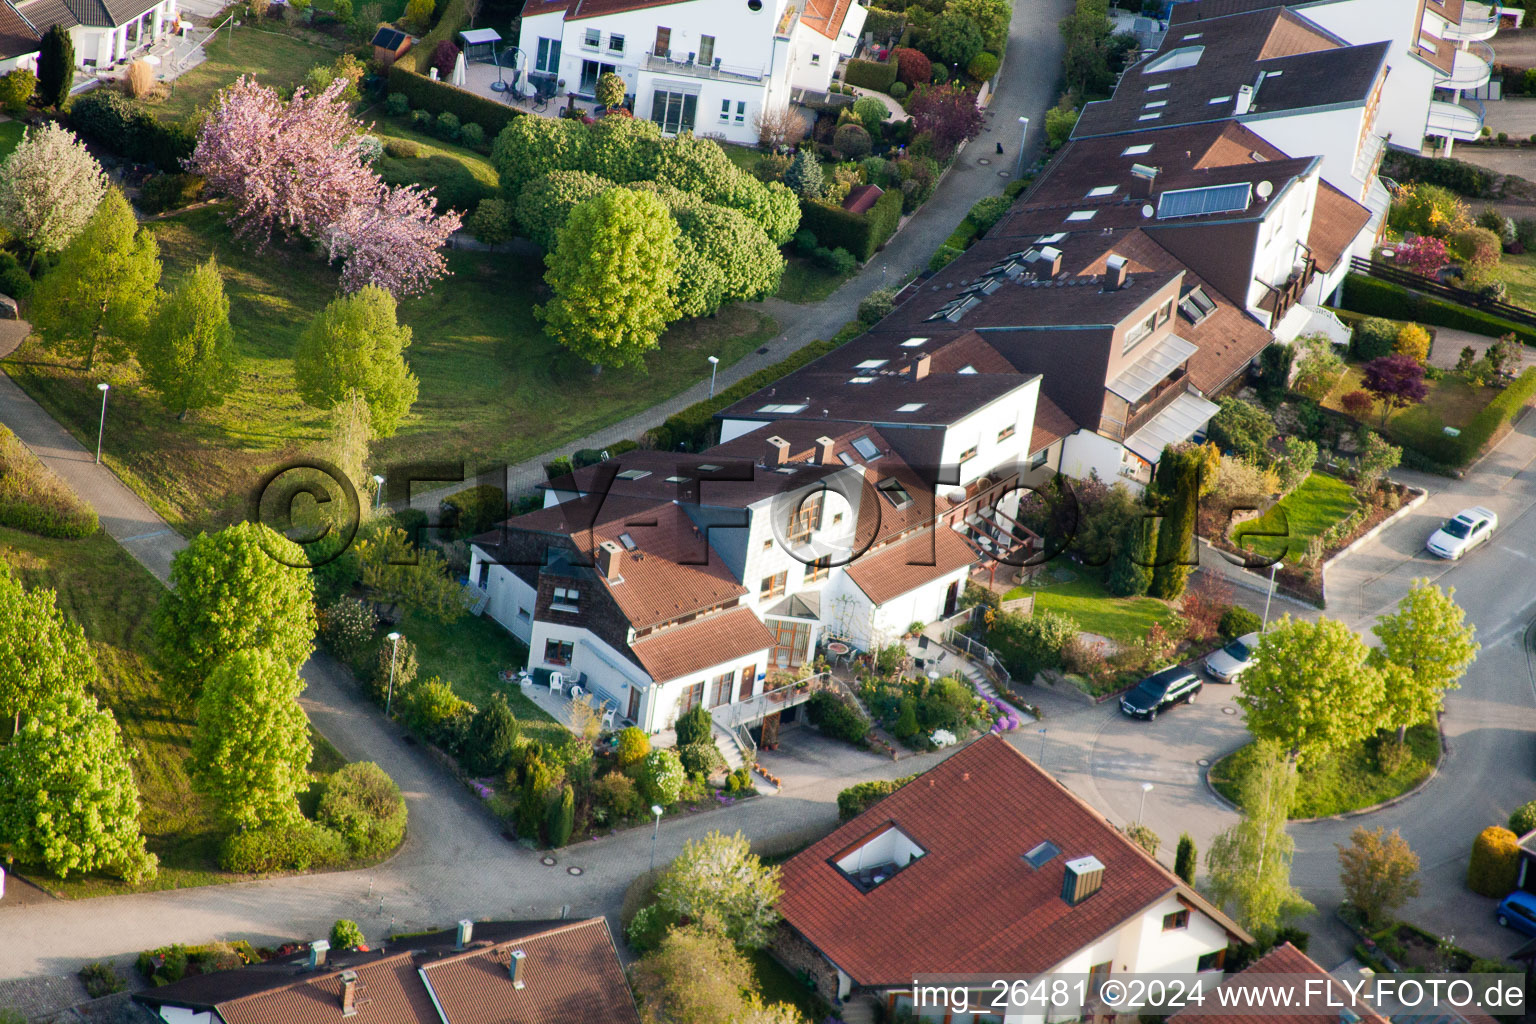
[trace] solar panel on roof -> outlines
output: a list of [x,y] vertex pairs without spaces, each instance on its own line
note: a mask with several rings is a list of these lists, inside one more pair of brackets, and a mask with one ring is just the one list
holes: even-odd
[[372,45],[393,51],[397,49],[406,37],[404,32],[386,27],[381,27],[376,34],[372,41]]
[[1156,215],[1158,219],[1164,219],[1241,211],[1249,206],[1251,187],[1249,183],[1244,183],[1168,191],[1160,196]]

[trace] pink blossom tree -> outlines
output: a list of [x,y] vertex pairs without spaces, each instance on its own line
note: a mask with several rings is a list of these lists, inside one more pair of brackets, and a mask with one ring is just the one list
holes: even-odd
[[331,225],[330,260],[342,259],[341,283],[343,290],[350,293],[372,284],[398,297],[424,292],[434,280],[448,273],[442,247],[449,236],[461,226],[461,218],[455,211],[437,216],[430,192],[417,186],[390,187],[379,184],[373,201],[356,201]]
[[374,199],[380,182],[366,164],[362,147],[363,131],[339,96],[348,83],[339,79],[317,94],[300,87],[286,105],[274,90],[244,75],[219,95],[215,110],[201,132],[188,169],[204,176],[211,191],[231,197],[236,207],[231,220],[238,235],[257,235],[264,247],[274,231],[315,238],[353,206]]
[[1409,242],[1398,246],[1395,252],[1394,263],[1406,270],[1427,277],[1434,277],[1449,261],[1446,244],[1443,239],[1425,235],[1419,235]]

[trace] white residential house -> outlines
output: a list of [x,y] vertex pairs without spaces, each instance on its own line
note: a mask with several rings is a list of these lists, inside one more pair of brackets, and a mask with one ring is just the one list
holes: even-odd
[[854,0],[694,0],[526,0],[518,43],[533,83],[544,82],[552,95],[592,99],[598,77],[607,71],[623,77],[637,117],[652,119],[669,135],[685,131],[744,144],[757,143],[756,119],[762,112],[787,108],[797,90],[826,91],[841,60],[854,52],[868,9]]
[[0,0],[0,73],[19,67],[35,69],[39,39],[56,24],[69,30],[78,67],[84,68],[107,67],[129,58],[172,30],[179,18],[178,0],[25,0],[19,3]]

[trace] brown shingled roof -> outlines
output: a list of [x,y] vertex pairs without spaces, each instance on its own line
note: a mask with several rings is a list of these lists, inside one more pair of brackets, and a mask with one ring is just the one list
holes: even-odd
[[1078,425],[1048,396],[1041,394],[1037,403],[1030,449],[1031,455],[1042,451],[1063,438],[1077,431]]
[[1369,221],[1371,211],[1328,183],[1320,181],[1307,244],[1319,270],[1326,273],[1334,269],[1345,252]]
[[[1294,985],[1300,977],[1311,976],[1329,983],[1328,1006],[1320,1006],[1313,1012],[1302,1012],[1300,1008],[1288,1009],[1285,1015],[1286,1024],[1337,1024],[1346,1019],[1340,1011],[1346,1007],[1352,1008],[1361,1024],[1388,1024],[1388,1019],[1353,998],[1326,970],[1288,942],[1274,948],[1242,971],[1225,979],[1220,987],[1227,990],[1244,990],[1279,984]],[[1209,993],[1201,1008],[1181,1010],[1167,1019],[1172,1024],[1273,1024],[1274,1018],[1270,1013],[1217,1008],[1226,1005]],[[1284,982],[1279,978],[1272,976],[1285,976]]]
[[[998,735],[990,735],[956,753],[784,864],[779,910],[792,927],[861,986],[910,986],[915,975],[948,973],[1030,975],[1046,970],[1170,895],[1175,894],[1243,940],[1242,931]],[[886,823],[893,823],[926,853],[868,892],[859,890],[831,859]],[[1088,854],[1105,866],[1102,889],[1074,907],[1060,899],[1066,861]],[[1035,869],[1022,856],[1045,840],[1056,844],[1061,854]]]
[[629,646],[652,679],[659,682],[678,678],[731,660],[748,656],[775,646],[777,640],[750,608],[742,607],[701,618],[686,624],[665,629],[631,642]]
[[[534,936],[463,953],[423,966],[422,973],[449,1024],[568,1024],[586,1022],[609,1024],[638,1024],[639,1018],[606,924],[600,917],[557,927]],[[518,974],[523,987],[514,988],[509,977],[509,959],[516,950],[524,953]]]
[[276,989],[217,1004],[217,1012],[226,1024],[357,1024],[409,1024],[437,1019],[428,994],[419,979],[411,952],[405,951],[350,968],[357,976],[357,1010],[354,1016],[343,1017],[341,1002],[342,982],[340,969],[316,973]]
[[801,22],[827,38],[835,40],[840,33],[852,4],[852,0],[806,0],[804,11],[801,16]]
[[19,13],[9,0],[0,0],[0,58],[12,58],[35,52],[39,47],[40,34]]
[[978,561],[980,557],[956,530],[940,525],[930,530],[922,530],[907,538],[866,553],[849,564],[846,573],[877,606]]

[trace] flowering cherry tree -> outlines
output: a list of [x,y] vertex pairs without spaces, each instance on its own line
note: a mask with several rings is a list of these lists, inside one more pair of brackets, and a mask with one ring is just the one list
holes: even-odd
[[188,168],[205,176],[210,190],[232,198],[236,208],[231,220],[238,235],[256,235],[264,247],[275,232],[327,241],[331,260],[342,259],[342,288],[349,293],[371,283],[398,295],[419,293],[448,272],[440,247],[461,224],[458,214],[435,215],[430,191],[415,186],[390,188],[370,169],[364,128],[350,113],[342,94],[349,82],[339,78],[318,93],[299,88],[287,104],[271,89],[246,76],[220,93],[214,113],[202,130]]
[[417,294],[428,289],[432,281],[448,273],[442,247],[449,236],[461,226],[461,218],[455,211],[436,216],[430,192],[417,186],[386,186],[379,184],[373,202],[356,201],[331,225],[330,260],[342,259],[341,283],[344,291],[351,293],[371,284],[398,296]]

